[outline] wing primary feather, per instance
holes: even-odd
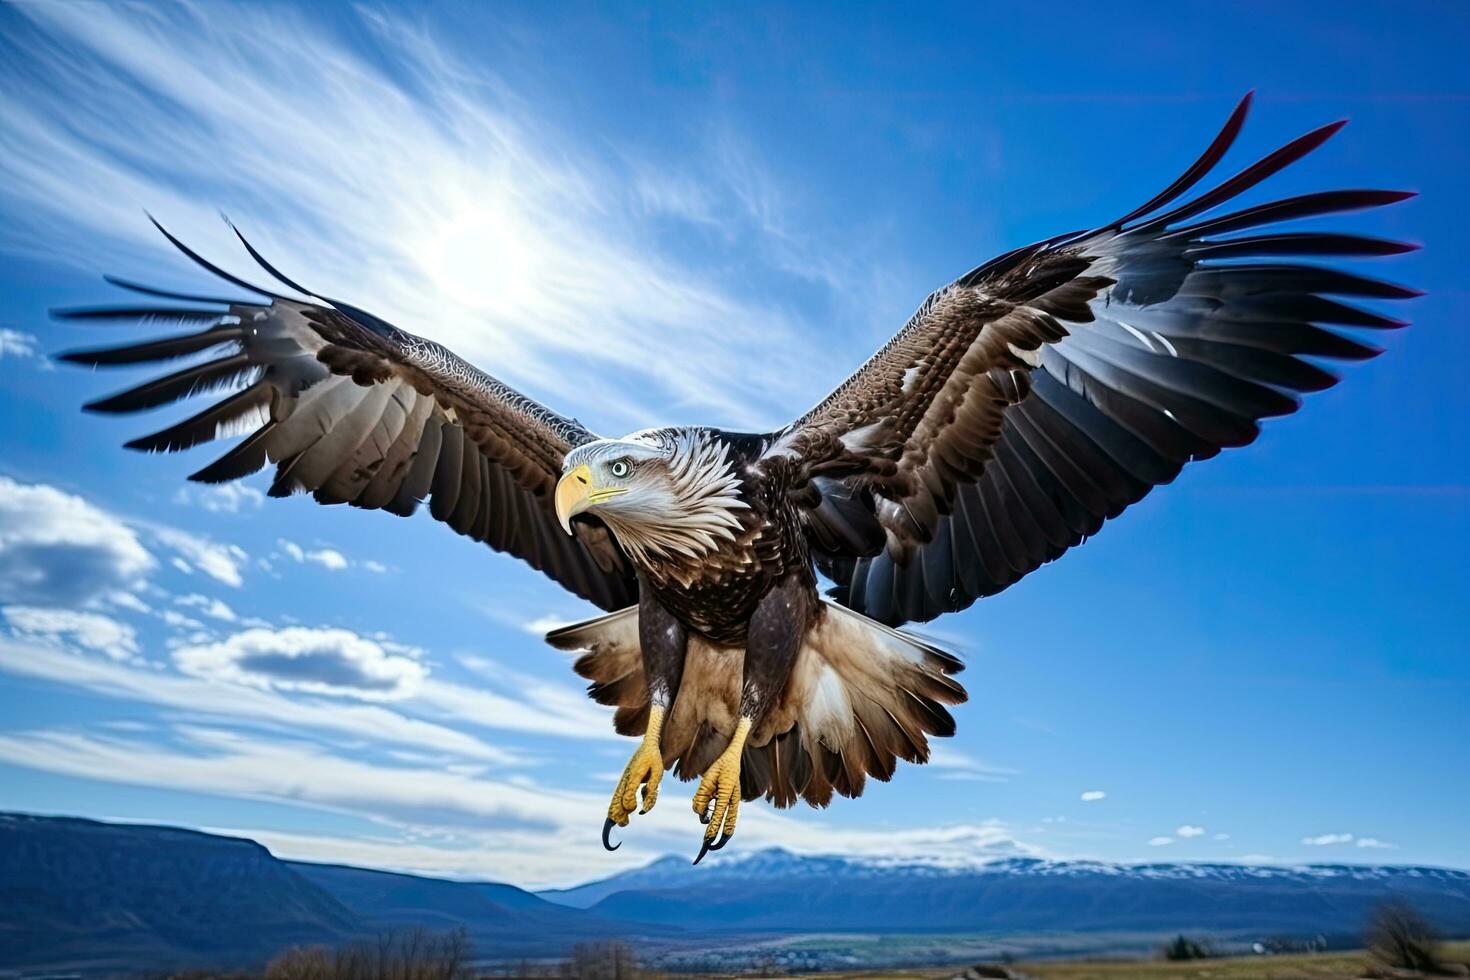
[[[71,321],[168,319],[181,322],[190,321],[214,321],[230,315],[228,310],[212,310],[176,307],[110,307],[88,307],[56,308],[48,311],[54,319]]]
[[[214,303],[231,306],[252,305],[255,301],[233,299],[175,292],[152,287],[111,275],[103,275],[105,281],[120,288],[145,295],[182,301]]]
[[[1230,232],[1272,223],[1330,214],[1339,214],[1389,205],[1413,198],[1417,192],[1361,189],[1311,193],[1251,207],[1170,231],[1159,237],[1166,239],[1182,237],[1193,238]]]
[[[249,357],[244,352],[193,366],[116,394],[87,403],[82,407],[87,411],[110,414],[136,412],[173,402],[211,388],[218,387],[253,370]]]
[[[1240,100],[1222,129],[1200,157],[1175,181],[1145,204],[1107,226],[1114,229],[1119,229],[1128,222],[1145,216],[1171,202],[1187,191],[1212,170],[1233,144],[1243,126],[1254,96],[1254,91],[1250,91]]]
[[[147,452],[171,452],[183,450],[219,437],[221,427],[233,421],[252,409],[264,409],[271,402],[272,388],[268,381],[260,381],[189,418],[166,429],[134,439],[125,444],[125,448]]]
[[[284,285],[299,292],[308,297],[317,296],[315,292],[300,285],[284,275],[259,253],[238,228],[227,216],[224,219],[251,257],[270,275]]]
[[[192,334],[168,337],[146,342],[112,347],[69,351],[56,355],[58,360],[90,366],[116,366],[171,359],[191,354],[240,339],[244,329],[235,324]]]
[[[188,477],[189,481],[211,484],[224,483],[250,475],[262,469],[267,461],[265,442],[277,424],[270,423],[262,427],[223,456]]]
[[[1183,251],[1186,256],[1202,260],[1247,257],[1262,257],[1280,255],[1300,256],[1315,255],[1354,257],[1378,257],[1410,253],[1421,248],[1418,244],[1347,234],[1311,232],[1266,234],[1231,240],[1203,241]]]
[[[1201,213],[1247,190],[1315,150],[1346,125],[1347,120],[1340,120],[1313,130],[1278,149],[1208,192],[1180,207],[1135,226],[1129,232],[1138,232],[1159,229]]]
[[[250,291],[279,300],[290,300],[285,296],[253,284],[226,271],[201,256],[168,231],[155,217],[148,213],[147,217],[165,238],[187,257],[208,271],[225,280]]]

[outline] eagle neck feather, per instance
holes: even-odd
[[[604,518],[633,562],[646,568],[658,562],[702,559],[716,550],[722,542],[734,542],[743,528],[739,512],[750,508],[740,496],[740,478],[735,474],[726,443],[697,428],[646,433],[643,438],[657,439],[669,456],[668,498],[648,516],[607,512]]]

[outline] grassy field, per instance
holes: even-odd
[[[1098,960],[1065,960],[1019,962],[1008,967],[1017,974],[1038,980],[1207,980],[1344,980],[1366,976],[1372,960],[1363,950],[1337,953],[1271,956],[1229,957],[1176,963],[1157,960],[1104,961]],[[963,974],[963,967],[819,974],[825,980],[939,980]],[[1449,963],[1470,963],[1470,942],[1444,944],[1443,957]]]

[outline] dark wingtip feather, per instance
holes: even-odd
[[[153,408],[220,387],[251,371],[249,357],[242,352],[233,355],[189,367],[164,377],[147,381],[135,387],[86,403],[82,410],[96,413],[113,414],[131,413]]]
[[[183,301],[213,303],[230,306],[252,304],[254,300],[241,300],[175,292],[145,285],[105,273],[102,279],[112,285],[140,294]]]
[[[51,308],[48,312],[52,318],[58,320],[81,321],[136,320],[157,318],[181,321],[213,321],[229,315],[228,310],[212,310],[177,307],[59,307]]]
[[[306,296],[312,296],[316,295],[313,291],[309,290],[287,277],[277,269],[257,251],[233,222],[222,211],[221,216],[253,259],[269,274],[284,285],[301,293]]]
[[[236,285],[262,295],[279,300],[288,298],[235,276],[209,261],[190,248],[166,229],[153,215],[144,211],[150,221],[165,238],[187,257],[203,268],[219,277]]]
[[[173,359],[192,354],[238,340],[242,332],[239,327],[227,326],[205,330],[199,333],[168,337],[120,346],[67,351],[55,356],[60,361],[88,366],[119,366]]]
[[[1209,210],[1255,186],[1316,150],[1346,125],[1347,120],[1340,120],[1319,127],[1289,142],[1199,197],[1161,215],[1157,215],[1131,230],[1136,231],[1155,230],[1166,227]]]
[[[1219,161],[1233,144],[1243,126],[1256,92],[1252,89],[1242,97],[1216,137],[1196,161],[1170,185],[1143,205],[1112,223],[1109,227],[1117,228],[1131,221],[1144,216],[1176,199],[1204,177]]]

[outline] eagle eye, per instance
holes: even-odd
[[[629,473],[631,468],[629,462],[625,459],[619,459],[612,462],[609,468],[612,475],[617,478],[625,478]]]

